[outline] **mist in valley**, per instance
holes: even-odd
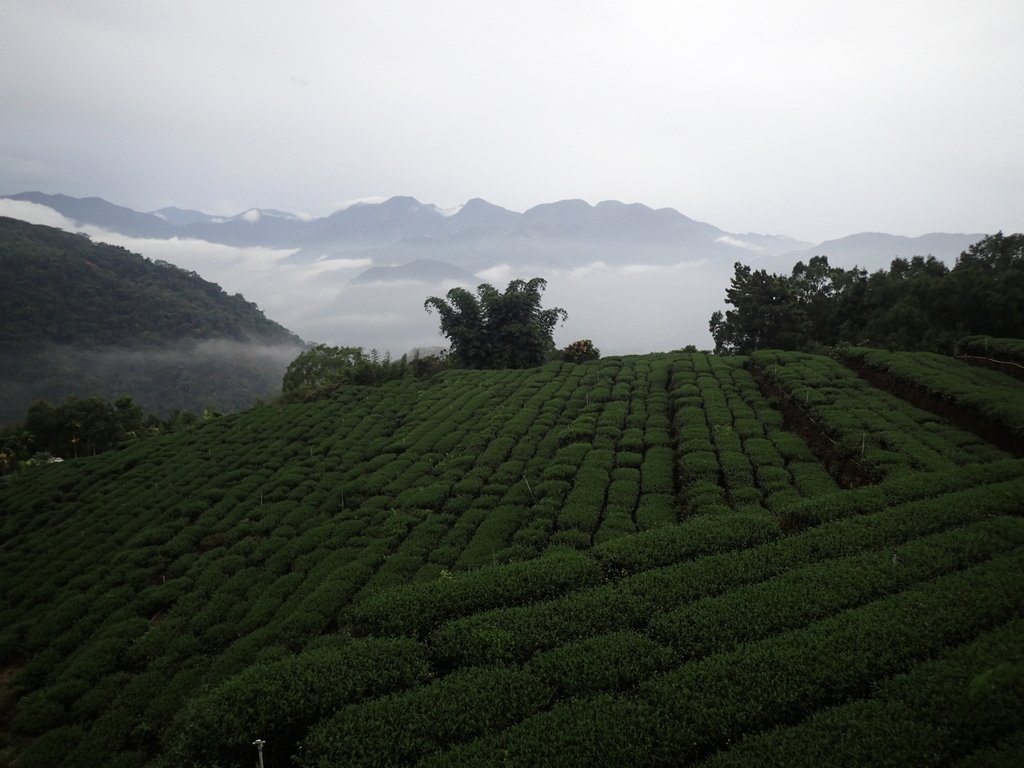
[[[627,354],[676,349],[691,344],[707,349],[713,346],[707,324],[710,313],[722,307],[733,263],[702,258],[666,264],[627,263],[621,255],[614,265],[600,258],[578,266],[553,268],[549,265],[497,263],[475,272],[475,282],[401,280],[382,282],[354,282],[355,278],[374,266],[389,266],[365,256],[326,258],[304,263],[289,258],[295,251],[258,247],[238,247],[197,240],[134,238],[69,221],[45,206],[0,199],[0,214],[89,234],[94,240],[112,243],[155,260],[166,261],[218,284],[229,294],[240,293],[258,305],[269,318],[284,325],[306,341],[372,349],[397,357],[413,349],[446,345],[436,315],[427,314],[423,306],[428,296],[442,296],[457,284],[472,290],[485,281],[503,290],[511,279],[541,277],[548,281],[543,305],[566,308],[570,318],[555,329],[554,340],[559,348],[579,338],[590,338],[603,354]],[[610,251],[596,249],[596,256],[610,256]]]
[[[247,408],[259,400],[270,400],[279,393],[283,375],[289,363],[303,350],[297,345],[271,345],[218,339],[187,342],[155,348],[130,349],[115,347],[92,349],[55,345],[47,346],[30,355],[0,356],[0,364],[6,372],[0,406],[0,425],[23,420],[29,405],[39,399],[58,404],[70,397],[114,400],[128,393],[144,412],[167,418],[177,411],[202,412],[206,410],[229,412]]]

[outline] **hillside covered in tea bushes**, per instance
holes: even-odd
[[[31,766],[251,766],[261,738],[266,766],[622,766],[1018,765],[1024,746],[1024,469],[1019,443],[1024,382],[947,357],[852,349],[845,359],[771,350],[740,358],[681,352],[493,371],[447,370],[431,380],[404,378],[371,387],[344,385],[325,401],[261,406],[100,455],[33,469],[0,482],[0,762]]]

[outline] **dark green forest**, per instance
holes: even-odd
[[[0,346],[6,351],[33,349],[42,341],[58,345],[133,348],[212,338],[278,344],[299,343],[294,334],[264,316],[258,308],[239,294],[228,295],[217,285],[202,279],[199,275],[160,261],[153,261],[118,246],[92,242],[88,237],[0,216],[0,266],[4,279],[0,285],[0,301],[4,314],[0,330]]]
[[[165,262],[155,262],[116,246],[92,243],[86,236],[0,217],[0,400],[0,424],[23,418],[30,403],[41,398],[57,403],[69,396],[115,398],[128,393],[148,411],[168,416],[176,410],[202,411],[206,406],[236,411],[276,392],[287,362],[297,354],[302,340],[267,317],[240,295],[227,295],[219,286]]]
[[[809,349],[846,344],[915,351],[952,352],[960,339],[970,335],[1024,338],[1024,234],[997,234],[984,238],[961,254],[952,268],[929,255],[893,260],[889,269],[870,273],[858,268],[844,269],[830,266],[825,254],[796,264],[789,275],[774,274],[738,263],[725,299],[734,308],[713,314],[709,324],[717,352],[746,354],[762,348]]]

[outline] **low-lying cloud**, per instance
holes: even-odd
[[[724,235],[715,239],[716,242],[744,249],[756,254],[763,255],[771,255],[770,251],[762,246],[734,237],[728,235]]]
[[[18,219],[36,224],[55,227],[71,231],[81,231],[81,226],[76,222],[65,217],[56,211],[46,206],[31,202],[4,198],[0,198],[0,216]]]
[[[388,282],[353,284],[350,280],[375,263],[369,258],[323,259],[306,264],[287,260],[294,251],[261,247],[238,247],[186,239],[154,240],[128,237],[71,222],[45,206],[0,199],[0,214],[90,234],[94,241],[110,242],[153,259],[165,260],[219,284],[228,294],[241,293],[272,318],[308,341],[378,349],[398,357],[413,348],[445,344],[436,314],[428,314],[422,305],[428,296],[443,296],[456,283]],[[722,308],[732,266],[704,259],[663,265],[639,263],[614,264],[598,259],[582,266],[561,269],[542,265],[514,267],[502,262],[475,273],[479,283],[488,282],[503,290],[511,279],[543,277],[548,283],[543,305],[564,307],[569,315],[568,321],[554,330],[555,343],[560,347],[580,338],[590,338],[606,355],[672,350],[689,344],[708,349],[712,343],[707,325],[711,312]]]
[[[247,408],[260,399],[271,399],[280,392],[282,379],[288,365],[303,349],[296,345],[271,345],[217,339],[213,340],[184,341],[155,348],[132,349],[119,347],[85,348],[62,345],[47,346],[31,353],[7,353],[0,362],[4,375],[0,405],[0,425],[22,420],[32,402],[41,398],[53,403],[62,402],[69,397],[114,399],[129,393],[144,411],[166,417],[178,410],[200,412],[207,408],[230,411]]]

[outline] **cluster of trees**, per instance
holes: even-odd
[[[41,400],[30,406],[23,422],[10,425],[0,430],[0,476],[23,467],[63,458],[72,458],[95,455],[113,449],[127,440],[171,432],[220,414],[207,410],[202,416],[181,410],[166,420],[144,412],[127,394],[112,402],[99,398],[69,398],[57,406]]]
[[[575,340],[563,350],[556,350],[552,335],[557,322],[568,318],[566,311],[558,307],[543,309],[541,302],[546,283],[541,277],[528,280],[512,280],[504,293],[487,284],[479,285],[475,295],[460,287],[450,289],[445,298],[429,297],[424,306],[428,312],[436,311],[440,317],[442,334],[450,340],[450,350],[439,355],[405,356],[393,361],[389,352],[382,355],[375,349],[317,344],[308,347],[289,364],[282,381],[282,395],[286,400],[319,398],[346,384],[373,385],[408,376],[426,378],[448,367],[486,369],[535,367],[556,359],[577,363],[600,359],[600,352],[590,339]]]
[[[324,344],[316,344],[303,351],[289,364],[282,381],[282,394],[287,399],[297,396],[309,398],[326,394],[343,384],[373,385],[410,375],[422,376],[434,374],[444,366],[444,360],[435,356],[416,356],[410,361],[406,355],[394,361],[388,352],[382,355],[375,348],[367,352],[361,347],[341,347]]]
[[[235,412],[272,398],[280,392],[281,378],[289,361],[303,348],[299,346],[267,346],[220,340],[207,340],[145,348],[54,346],[41,343],[32,351],[0,351],[0,425],[21,421],[32,403],[42,399],[56,404],[71,396],[114,400],[127,392],[147,412],[167,419],[177,411],[199,411],[212,407],[225,412]]]
[[[475,295],[462,287],[451,288],[445,298],[429,297],[423,305],[428,312],[436,311],[440,318],[441,332],[451,343],[450,356],[453,364],[459,367],[480,369],[495,368],[528,368],[543,364],[555,351],[552,334],[557,323],[568,319],[567,311],[559,307],[545,309],[541,307],[542,294],[547,284],[544,279],[536,277],[528,281],[512,280],[503,293],[489,284],[480,284]]]
[[[894,259],[889,269],[869,274],[861,268],[844,269],[830,265],[826,256],[814,256],[808,263],[798,262],[789,276],[769,273],[738,263],[725,299],[734,309],[713,313],[709,325],[718,352],[747,354],[759,348],[804,349],[846,343],[874,347],[951,352],[957,340],[971,334],[1024,338],[1024,234],[996,234],[983,239],[961,254],[952,269],[932,256]]]

